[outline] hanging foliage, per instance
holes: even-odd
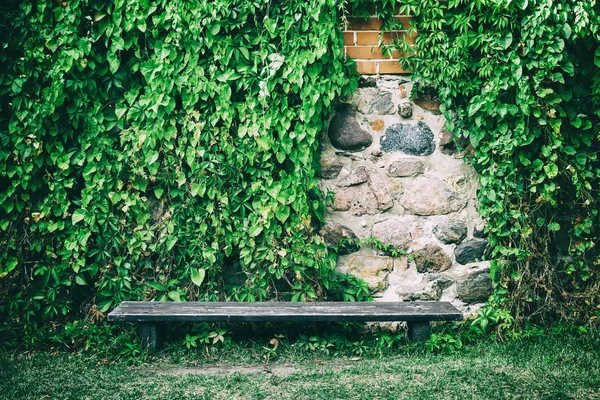
[[[351,64],[344,60],[336,0],[258,2],[243,0],[188,1],[86,0],[20,2],[13,0],[1,6],[3,45],[0,54],[0,315],[4,329],[17,325],[32,329],[41,322],[87,312],[104,313],[125,299],[258,301],[273,298],[300,301],[326,298],[352,300],[366,297],[366,287],[355,279],[334,274],[335,259],[312,229],[319,221],[323,208],[313,165],[320,135],[336,97],[351,93],[357,85]]]
[[[405,67],[410,68],[421,90],[437,89],[450,130],[481,177],[478,195],[481,215],[487,220],[493,259],[492,275],[497,284],[497,290],[517,321],[549,322],[558,320],[581,323],[598,322],[600,314],[600,253],[597,248],[600,243],[600,162],[598,158],[600,130],[600,4],[595,0],[394,0],[369,2],[357,0],[352,2],[352,13],[358,13],[368,3],[374,4],[380,16],[392,27],[395,12],[413,17],[413,31],[419,32],[414,45],[398,42],[392,45],[405,53]]]

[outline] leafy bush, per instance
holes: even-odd
[[[365,285],[334,273],[335,258],[312,229],[321,219],[322,204],[314,169],[318,140],[336,96],[350,94],[357,85],[351,63],[344,60],[337,1],[250,2],[245,0],[193,2],[115,0],[107,3],[88,0],[22,2],[11,0],[0,6],[3,43],[0,58],[0,315],[5,333],[16,325],[33,329],[41,323],[77,315],[101,316],[124,299],[257,301],[272,298],[304,300],[342,297],[345,288],[365,292]]]

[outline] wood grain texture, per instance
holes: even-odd
[[[257,322],[264,321],[297,322],[321,321],[327,322],[366,321],[425,321],[458,320],[463,318],[462,313],[448,302],[365,302],[357,303],[335,302],[307,303],[275,302],[246,303],[224,302],[186,302],[182,303],[166,302],[133,302],[125,301],[108,315],[108,320],[118,322],[177,322],[181,321],[198,322],[202,321],[211,322]]]

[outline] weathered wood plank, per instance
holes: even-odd
[[[319,321],[328,322],[363,321],[423,321],[456,320],[462,319],[462,313],[448,302],[396,302],[392,303],[374,302],[355,303],[335,302],[309,303],[273,302],[251,303],[215,302],[189,302],[183,303],[161,302],[123,302],[119,307],[110,313],[108,317],[108,321],[153,322],[182,322],[186,321],[229,322],[255,322],[266,321],[299,322]]]

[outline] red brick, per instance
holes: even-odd
[[[357,70],[360,74],[369,75],[373,75],[377,74],[377,62],[375,61],[358,61],[356,62],[357,66]]]
[[[357,31],[357,39],[356,44],[359,45],[378,45],[379,43],[379,32],[363,32],[359,31],[358,33]]]
[[[344,32],[344,44],[347,46],[353,46],[356,44],[355,41],[355,33],[353,32]]]
[[[379,73],[382,74],[405,74],[410,73],[410,71],[403,69],[401,65],[398,62],[398,60],[387,60],[383,61],[379,61]]]
[[[352,58],[357,59],[383,59],[385,58],[380,49],[376,46],[356,46],[354,47],[346,47],[346,54]]]

